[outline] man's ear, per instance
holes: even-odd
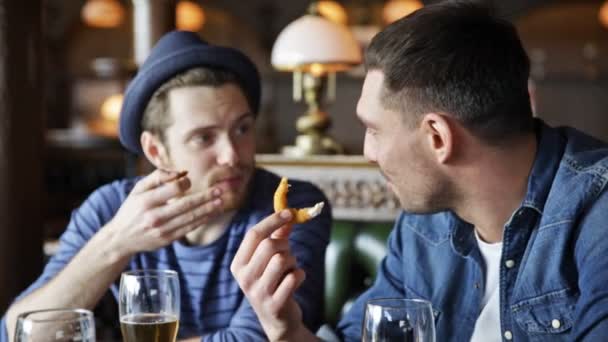
[[[148,131],[143,131],[140,137],[140,140],[142,147],[143,152],[150,163],[151,163],[158,169],[170,170],[171,168],[168,152],[165,146],[161,141],[158,136]]]
[[[420,127],[423,137],[428,149],[434,156],[437,162],[441,164],[447,163],[454,154],[454,145],[455,133],[452,121],[444,115],[433,113],[429,113],[424,115],[420,123]]]

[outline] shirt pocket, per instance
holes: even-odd
[[[513,317],[515,321],[528,337],[529,341],[570,341],[569,335],[574,322],[574,313],[576,301],[576,297],[570,294],[568,290],[561,290],[527,300],[521,302],[512,306]]]

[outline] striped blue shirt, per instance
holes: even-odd
[[[182,296],[179,337],[204,336],[203,341],[235,341],[266,340],[265,335],[253,310],[229,270],[231,262],[247,230],[272,212],[272,198],[279,181],[279,177],[265,170],[257,169],[253,178],[252,190],[244,206],[236,213],[225,232],[213,243],[203,246],[189,246],[177,241],[166,247],[155,251],[136,254],[129,263],[127,269],[172,269],[178,271]],[[306,207],[322,200],[327,204],[321,215],[308,223],[295,226],[290,238],[291,249],[299,265],[306,273],[306,279],[295,295],[303,313],[304,323],[314,332],[321,323],[323,308],[324,270],[324,254],[329,239],[331,220],[331,213],[325,196],[310,183],[290,181],[289,203],[290,207]],[[91,237],[113,217],[138,179],[127,179],[114,182],[97,189],[72,215],[71,221],[60,240],[60,248],[47,264],[41,277],[20,296],[25,295],[42,286],[55,276],[88,241]],[[3,318],[0,342],[6,342],[6,326]],[[114,298],[118,298],[118,278],[111,287]]]

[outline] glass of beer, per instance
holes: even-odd
[[[17,319],[16,328],[14,339],[15,342],[40,342],[55,341],[70,342],[74,341],[85,342],[95,342],[95,327],[93,314],[91,311],[82,309],[49,309],[28,312],[20,314]]]
[[[180,303],[180,286],[177,272],[170,270],[137,270],[122,273],[119,294],[119,312],[123,342],[145,342],[149,341],[162,342],[175,342],[179,325]]]
[[[389,299],[374,299],[367,302],[362,332],[362,341],[367,342],[401,341],[406,342],[435,342],[435,333],[434,318],[431,303],[425,300],[411,299]]]

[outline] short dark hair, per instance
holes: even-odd
[[[467,1],[446,1],[425,7],[395,22],[374,37],[366,51],[365,62],[367,70],[380,69],[385,77],[381,102],[385,107],[413,115],[416,123],[421,115],[433,111],[443,112],[453,116],[472,133],[489,143],[499,143],[533,130],[533,120],[527,84],[529,76],[530,63],[514,26],[509,22],[494,15],[492,10],[479,2]]]
[[[169,107],[168,98],[168,94],[170,90],[183,87],[198,86],[205,86],[218,87],[228,83],[237,85],[247,98],[249,106],[252,108],[252,99],[248,98],[245,89],[235,74],[227,70],[204,67],[197,67],[185,71],[176,75],[161,85],[153,94],[144,112],[142,120],[142,128],[158,136],[164,144],[165,140],[165,131],[172,123],[172,119],[168,112]]]

